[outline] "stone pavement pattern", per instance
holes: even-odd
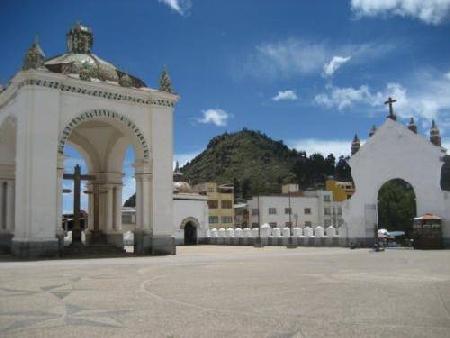
[[[450,251],[428,251],[392,250],[382,253],[341,248],[303,248],[291,249],[272,247],[261,249],[246,247],[179,247],[177,256],[20,262],[0,262],[0,337],[284,337],[450,337]]]

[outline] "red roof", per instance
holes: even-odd
[[[423,215],[423,216],[415,218],[416,219],[429,220],[440,220],[442,219],[438,216],[434,215],[430,213],[427,213]]]

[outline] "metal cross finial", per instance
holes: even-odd
[[[393,99],[390,97],[388,97],[388,100],[383,104],[387,104],[389,108],[389,114],[388,118],[394,119],[394,120],[396,119],[395,114],[393,108],[393,103],[397,102],[397,100]]]

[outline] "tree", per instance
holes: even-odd
[[[404,231],[407,233],[412,230],[413,220],[416,215],[416,207],[414,190],[410,184],[400,179],[395,179],[385,183],[380,189],[378,193],[378,225],[389,230],[395,230]]]
[[[339,159],[338,163],[336,165],[335,172],[335,176],[338,181],[352,181],[351,172],[351,168],[347,162],[349,158],[348,157],[340,156]]]

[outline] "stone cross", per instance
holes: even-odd
[[[95,176],[91,175],[81,175],[81,167],[77,164],[74,168],[74,174],[63,174],[63,179],[73,180],[74,182],[73,213],[74,211],[74,222],[72,230],[72,244],[81,244],[81,226],[80,222],[81,216],[80,210],[81,198],[81,181],[86,180],[95,180]]]
[[[390,118],[394,120],[396,120],[396,117],[393,108],[393,103],[397,102],[397,100],[393,99],[390,97],[388,97],[388,100],[384,102],[385,106],[387,104],[389,108],[389,113],[388,118]]]

